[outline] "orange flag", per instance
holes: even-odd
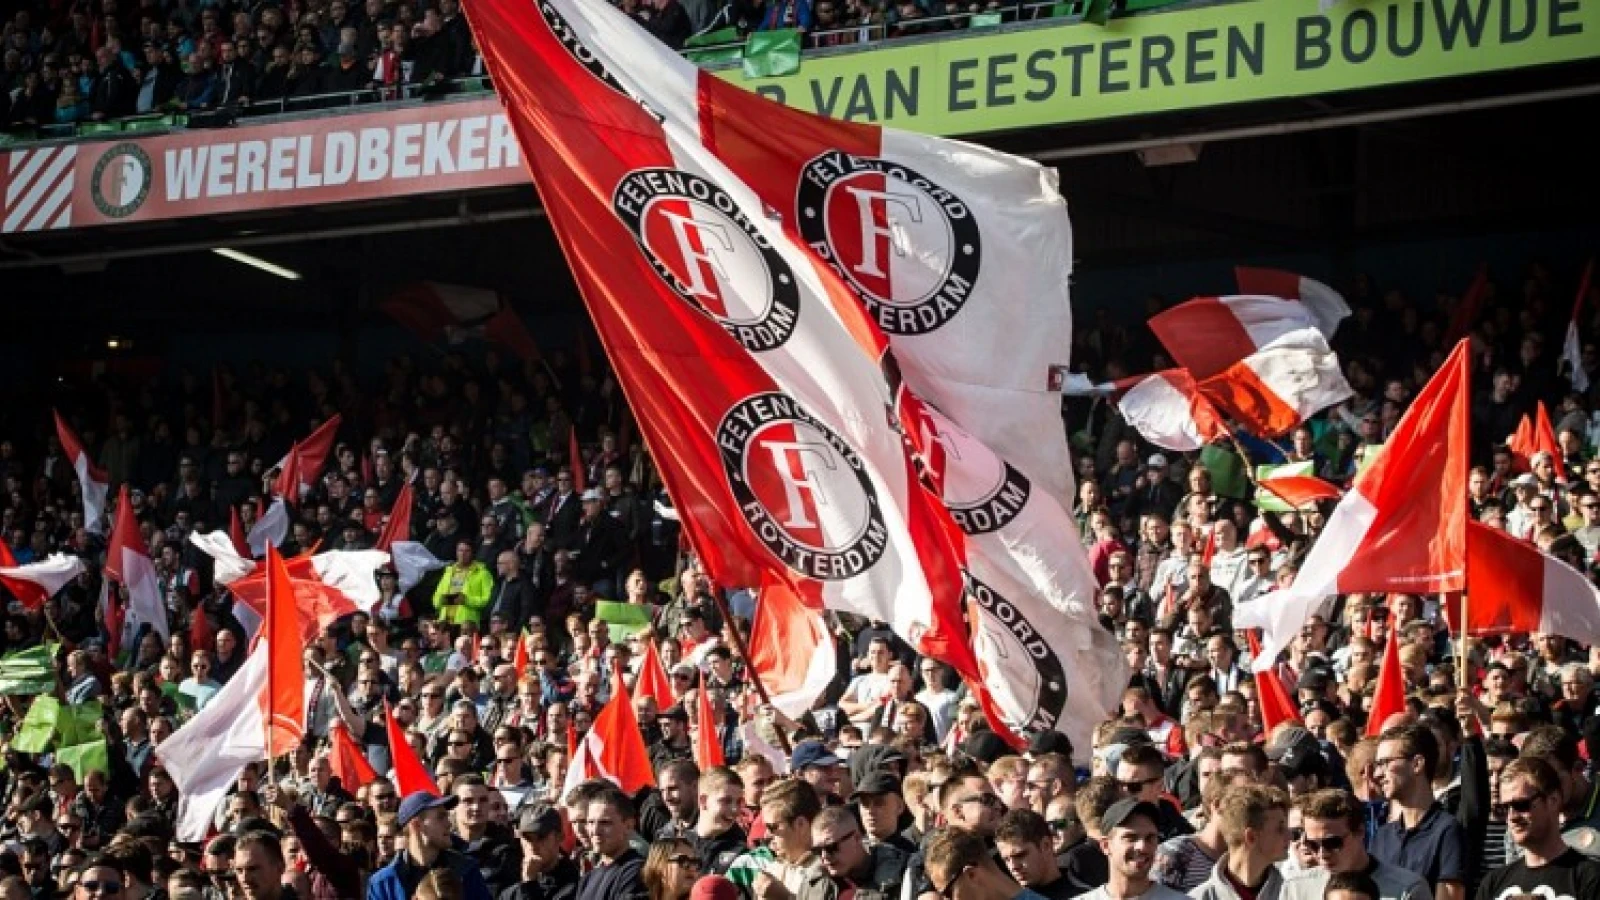
[[[635,690],[640,695],[653,697],[659,709],[665,709],[676,702],[670,679],[660,659],[655,640],[647,640],[645,656],[642,662]]]
[[[1373,698],[1365,735],[1376,736],[1381,733],[1385,721],[1392,715],[1406,711],[1406,698],[1404,680],[1400,662],[1397,635],[1400,629],[1397,622],[1389,631],[1384,654],[1380,667],[1377,686]]]
[[[1265,669],[1258,669],[1256,673],[1256,686],[1264,734],[1269,736],[1278,724],[1287,721],[1298,723],[1302,722],[1295,705],[1278,673],[1276,666]],[[1262,652],[1255,629],[1248,629],[1247,638],[1253,660]]]
[[[335,722],[330,729],[331,749],[329,760],[332,773],[340,779],[341,786],[352,793],[367,784],[377,780],[378,776],[360,748],[341,722]]]
[[[650,759],[625,683],[619,673],[614,673],[611,697],[596,717],[590,730],[576,750],[586,754],[601,776],[614,780],[625,793],[634,796],[644,787],[655,785]]]
[[[267,745],[269,758],[293,752],[305,736],[305,681],[301,659],[303,646],[298,606],[288,570],[276,549],[269,546],[266,563],[267,598],[264,622],[259,641],[265,641],[265,649],[258,646],[256,652],[268,653],[266,692],[263,697],[263,711],[268,733]]]
[[[581,495],[587,488],[586,474],[574,425],[569,432],[569,464],[572,474],[574,491]]]
[[[403,798],[419,791],[438,796],[439,790],[432,776],[418,759],[412,747],[406,739],[404,731],[394,717],[392,709],[385,700],[386,731],[393,768],[393,775],[399,795]]]
[[[410,482],[405,482],[402,487],[390,512],[375,546],[376,550],[389,551],[396,540],[405,541],[411,539],[411,522],[413,514],[413,490]]]
[[[695,750],[695,760],[702,773],[710,768],[725,765],[725,759],[714,717],[714,711],[703,679],[697,691],[697,704]]]

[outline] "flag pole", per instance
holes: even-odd
[[[1460,647],[1458,663],[1458,683],[1462,690],[1468,689],[1469,670],[1468,647],[1468,594],[1465,589],[1461,592],[1460,601]]]
[[[746,672],[760,699],[764,705],[772,706],[771,699],[755,667],[749,664],[750,657],[746,641],[720,592],[713,589],[712,598],[735,645],[735,649],[746,664]],[[789,737],[783,728],[774,728],[781,748],[787,756],[793,752]]]

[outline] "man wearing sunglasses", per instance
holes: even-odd
[[[1313,868],[1289,879],[1285,884],[1283,900],[1316,900],[1324,895],[1324,890],[1331,876],[1342,873],[1365,873],[1373,879],[1380,891],[1376,900],[1427,900],[1432,896],[1426,881],[1415,873],[1372,858],[1364,846],[1365,814],[1364,804],[1345,790],[1329,789],[1312,792],[1297,799],[1296,804],[1301,812],[1303,830],[1300,846],[1312,862]]]
[[[943,900],[1045,900],[1040,894],[1020,886],[997,865],[985,841],[981,836],[959,829],[948,829],[932,837],[926,849],[928,875],[934,893]]]
[[[1523,895],[1590,897],[1600,888],[1600,864],[1571,848],[1562,832],[1561,814],[1563,806],[1560,775],[1546,759],[1522,758],[1507,765],[1500,776],[1499,797],[1510,836],[1523,853],[1520,859],[1487,875],[1479,889],[1479,896],[1493,898]]]
[[[818,865],[801,886],[797,896],[798,900],[837,900],[843,896],[856,900],[892,900],[899,897],[908,862],[908,855],[892,845],[878,844],[869,849],[855,815],[848,808],[836,806],[823,809],[811,824],[812,849],[819,857]]]
[[[1392,728],[1382,733],[1373,764],[1375,778],[1391,808],[1391,819],[1380,826],[1368,845],[1372,857],[1415,872],[1426,879],[1438,900],[1463,900],[1470,873],[1465,832],[1460,823],[1436,802],[1432,785],[1440,752],[1438,741],[1429,727],[1412,725]]]

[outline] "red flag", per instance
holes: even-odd
[[[822,617],[816,609],[806,604],[801,594],[789,584],[770,578],[763,581],[750,627],[747,664],[753,677],[758,677],[770,696],[773,705],[792,718],[798,719],[810,708],[837,675],[833,643]]]
[[[1262,720],[1263,734],[1270,735],[1275,727],[1282,722],[1293,722],[1300,725],[1301,721],[1297,708],[1278,673],[1276,665],[1265,669],[1258,669],[1256,673],[1257,696]],[[1253,661],[1262,653],[1255,629],[1248,629],[1247,637]]]
[[[300,492],[312,488],[333,448],[342,419],[341,415],[335,414],[303,441],[295,443],[288,454],[279,463],[280,473],[274,484],[274,493],[284,498],[287,503],[294,505],[299,502]]]
[[[581,494],[587,489],[587,475],[576,434],[575,425],[569,430],[569,465],[572,474],[574,491]]]
[[[331,746],[329,761],[332,774],[339,778],[341,786],[346,790],[353,793],[363,786],[378,779],[377,774],[364,754],[360,746],[356,744],[343,723],[335,721],[330,729]]]
[[[1455,342],[1466,336],[1476,323],[1489,292],[1488,267],[1486,263],[1478,267],[1471,282],[1459,300],[1451,316],[1446,335],[1446,341]]]
[[[1536,448],[1536,441],[1534,427],[1530,417],[1524,413],[1514,433],[1506,439],[1506,445],[1513,458],[1513,471],[1522,472],[1528,469],[1529,459]]]
[[[712,705],[704,678],[696,691],[697,699],[695,750],[695,761],[702,772],[726,764]]]
[[[1212,523],[1208,528],[1206,539],[1202,551],[1202,557],[1201,561],[1203,566],[1208,569],[1211,567],[1213,561],[1216,548],[1216,523]]]
[[[128,486],[124,484],[120,489],[114,527],[109,541],[104,572],[128,590],[128,602],[123,612],[134,630],[146,624],[166,638],[170,635],[165,605],[162,599],[155,569],[129,498]]]
[[[575,749],[569,765],[578,766],[576,753],[584,753],[588,758],[584,768],[593,767],[597,774],[615,781],[622,790],[631,796],[635,795],[643,788],[655,784],[649,756],[625,683],[619,673],[614,673],[611,698],[597,715],[589,731]]]
[[[644,659],[641,663],[639,674],[635,689],[639,695],[653,697],[659,709],[664,709],[672,705],[675,701],[670,679],[660,659],[656,643],[653,639],[647,639]]]
[[[0,581],[26,608],[34,610],[40,609],[49,598],[41,585],[25,579],[8,576],[0,576]],[[18,565],[11,549],[3,537],[0,537],[0,568],[14,568]]]
[[[1275,595],[1272,603],[1247,604],[1236,617],[1236,626],[1264,628],[1263,645],[1274,659],[1328,595],[1355,592],[1433,593],[1463,589],[1466,576],[1467,475],[1469,466],[1470,346],[1463,340],[1419,394],[1369,467],[1359,474],[1332,514],[1290,588]]]
[[[403,730],[395,718],[389,704],[385,701],[386,732],[393,766],[393,775],[399,795],[403,798],[419,791],[438,796],[439,790],[430,772],[418,759]]]
[[[305,678],[301,659],[304,642],[302,638],[298,606],[288,570],[276,549],[269,546],[265,565],[268,596],[263,624],[256,651],[269,653],[266,688],[262,697],[263,715],[267,729],[267,755],[271,759],[292,752],[304,738],[306,721]],[[262,640],[266,645],[264,650],[258,645]]]
[[[520,683],[524,679],[529,665],[528,634],[525,629],[518,635],[513,660],[516,681]]]
[[[1406,712],[1406,693],[1399,655],[1398,639],[1399,627],[1390,627],[1378,678],[1378,683],[1373,697],[1365,734],[1369,736],[1378,736],[1382,731],[1384,722],[1394,714]]]
[[[1537,403],[1535,422],[1535,452],[1547,452],[1551,454],[1556,477],[1559,481],[1566,482],[1567,476],[1562,453],[1544,402],[1542,400]]]
[[[1600,592],[1583,574],[1531,544],[1474,521],[1468,527],[1467,580],[1470,587],[1466,633],[1474,636],[1532,632],[1557,633],[1586,644],[1600,643]],[[1442,603],[1453,634],[1461,634],[1459,602]]]
[[[575,726],[570,716],[567,719],[565,736],[569,765],[570,766],[577,764],[576,756],[578,747],[578,743]]]
[[[249,560],[253,558],[253,553],[250,547],[237,507],[230,507],[230,513],[231,519],[229,529],[229,537],[237,554],[244,560]]]
[[[1305,509],[1320,501],[1339,499],[1343,494],[1336,486],[1322,479],[1306,475],[1282,475],[1261,479],[1259,486],[1271,493],[1294,509]]]
[[[216,629],[203,609],[197,605],[190,613],[191,619],[189,633],[189,645],[192,650],[211,648],[216,635]]]
[[[360,607],[341,590],[323,581],[316,569],[313,555],[308,552],[287,560],[284,564],[298,607],[299,623],[304,641],[308,643],[317,639],[321,630],[341,618],[359,611]],[[261,617],[266,615],[268,589],[267,574],[261,567],[228,586],[234,597]]]
[[[413,514],[413,489],[410,482],[405,482],[402,487],[390,512],[378,539],[375,549],[386,551],[390,551],[395,541],[409,541],[411,537],[411,526]]]

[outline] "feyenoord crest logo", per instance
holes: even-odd
[[[1020,609],[988,585],[967,573],[968,592],[977,602],[987,620],[977,640],[993,642],[986,657],[999,661],[1004,673],[994,672],[992,666],[986,680],[999,693],[1008,694],[1014,707],[1022,711],[1020,720],[1009,723],[1014,727],[1035,730],[1054,730],[1064,710],[1068,694],[1065,671],[1058,654],[1023,615]]]
[[[698,175],[674,169],[654,168],[631,171],[614,190],[613,207],[657,273],[679,296],[715,320],[744,347],[753,352],[771,351],[783,345],[794,333],[799,307],[799,292],[793,273],[781,256],[720,187]]]
[[[846,580],[871,568],[886,552],[887,534],[876,494],[858,455],[836,434],[784,393],[755,393],[732,407],[718,424],[717,439],[729,484],[744,517],[760,541],[793,571],[815,579],[830,581]]]
[[[113,146],[102,155],[94,166],[90,186],[91,199],[102,214],[111,219],[125,218],[138,210],[149,197],[153,179],[153,167],[150,157],[137,143],[120,143]]]
[[[1022,473],[957,428],[941,413],[931,407],[921,406],[923,414],[916,425],[932,451],[929,461],[945,505],[960,528],[968,535],[981,535],[999,530],[1019,515],[1028,502],[1031,492],[1030,482]]]
[[[909,168],[890,161],[830,151],[811,160],[805,167],[797,192],[798,226],[805,241],[847,280],[886,334],[917,335],[935,331],[957,315],[968,299],[979,274],[981,253],[979,229],[971,211],[961,199]]]

